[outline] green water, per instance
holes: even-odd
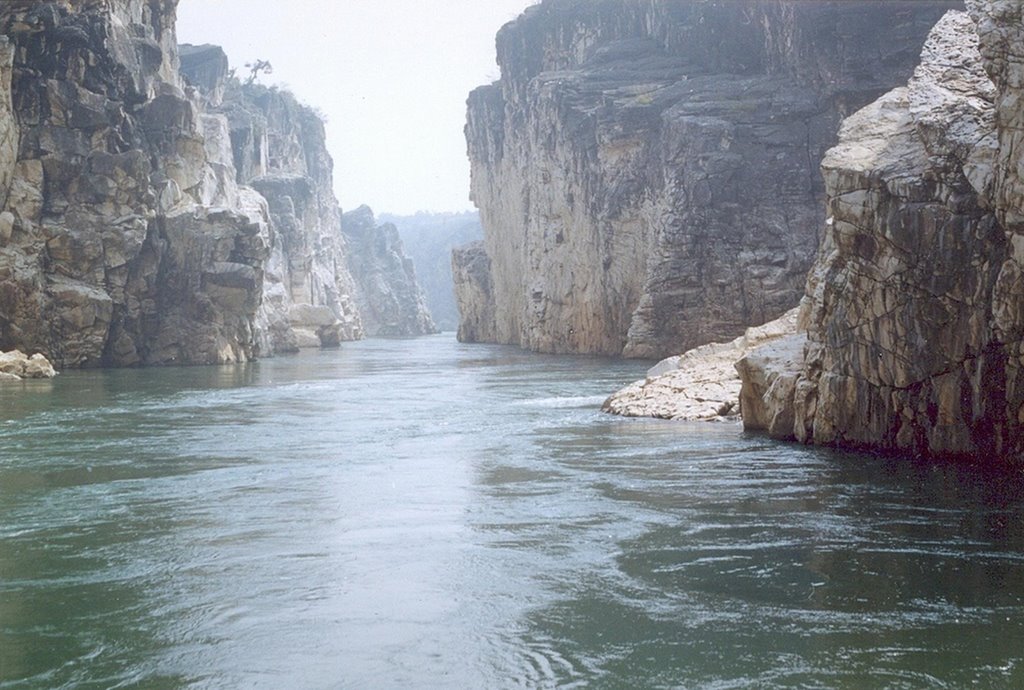
[[[643,374],[643,364],[582,358],[536,356],[501,347],[463,346],[443,336],[405,341],[372,341],[239,367],[64,373],[57,380],[0,387],[0,688],[738,688],[1024,688],[1024,483],[1021,479],[776,444],[728,425],[694,425],[612,418],[595,411],[605,393]]]

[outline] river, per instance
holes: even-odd
[[[0,387],[0,688],[555,688],[903,688],[1024,687],[1024,483],[1019,475],[982,475],[967,469],[790,446],[745,434],[734,424],[693,424],[614,418],[597,411],[604,394],[642,375],[644,364],[594,358],[537,356],[506,347],[458,345],[449,335],[409,340],[375,340],[239,366],[64,373],[54,380]]]

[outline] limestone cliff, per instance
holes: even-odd
[[[378,225],[371,210],[363,206],[343,215],[341,227],[349,245],[349,266],[356,282],[355,299],[360,309],[367,334],[373,336],[411,336],[435,333],[436,329],[426,305],[424,296],[418,284],[412,260],[406,256],[396,227],[389,223]]]
[[[707,342],[732,340],[747,327],[774,319],[798,303],[819,239],[824,190],[816,169],[842,118],[909,76],[928,30],[953,2],[903,2],[760,0],[729,2],[642,0],[545,0],[502,29],[497,40],[501,80],[471,93],[466,131],[472,167],[472,198],[481,210],[490,275],[484,280],[464,280],[462,336],[555,352],[589,352],[649,357],[674,354]],[[485,287],[490,289],[495,308],[477,308]],[[480,276],[479,271],[456,268],[456,274]],[[458,256],[483,265],[475,252]]]
[[[451,255],[454,248],[482,239],[482,233],[478,213],[472,212],[452,213],[438,213],[420,212],[414,215],[401,216],[393,215],[382,215],[380,220],[396,225],[407,255],[415,262],[417,280],[423,291],[427,306],[437,328],[446,331],[456,331],[459,323],[459,314],[454,293]]]
[[[257,351],[254,315],[259,302],[262,267],[272,247],[266,206],[257,195],[241,190],[219,173],[223,152],[206,146],[205,130],[226,129],[224,119],[204,114],[183,89],[178,73],[174,23],[176,0],[108,2],[95,0],[76,2],[7,2],[0,6],[0,32],[7,40],[0,48],[0,129],[0,202],[0,347],[45,352],[59,367],[233,361],[249,359]]]
[[[920,65],[907,86],[892,91],[844,122],[839,143],[824,160],[829,215],[821,251],[808,281],[806,360],[783,367],[753,363],[744,379],[775,380],[769,390],[750,390],[751,426],[771,429],[775,435],[813,443],[861,446],[933,456],[956,456],[989,461],[999,458],[1024,459],[1024,179],[1024,119],[1020,105],[1024,92],[1024,9],[1016,0],[971,0],[968,13],[951,12],[935,27],[924,49]]]
[[[241,361],[298,347],[336,344],[362,335],[339,209],[332,190],[332,161],[326,150],[322,120],[288,94],[256,85],[244,87],[229,76],[226,56],[215,46],[177,46],[174,28],[177,0],[8,0],[0,5],[0,348],[42,352],[60,367],[117,366]]]

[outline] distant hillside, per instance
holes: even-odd
[[[418,282],[425,294],[427,303],[437,327],[443,331],[453,331],[457,329],[459,318],[454,296],[451,268],[451,253],[453,248],[482,238],[482,231],[478,214],[474,212],[452,213],[429,213],[421,212],[411,216],[399,216],[383,214],[379,217],[380,222],[393,224],[397,227],[407,255],[413,259]]]

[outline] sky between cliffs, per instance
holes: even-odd
[[[466,98],[470,89],[498,78],[493,39],[498,29],[535,0],[254,0],[181,0],[178,10],[178,42],[221,44],[240,75],[244,64],[258,59],[270,60],[275,71],[260,82],[288,87],[300,100],[320,110],[327,118],[328,147],[335,160],[335,190],[345,211],[367,203],[378,213],[410,214],[419,210],[458,211],[474,208],[469,200],[469,169],[463,132]]]

